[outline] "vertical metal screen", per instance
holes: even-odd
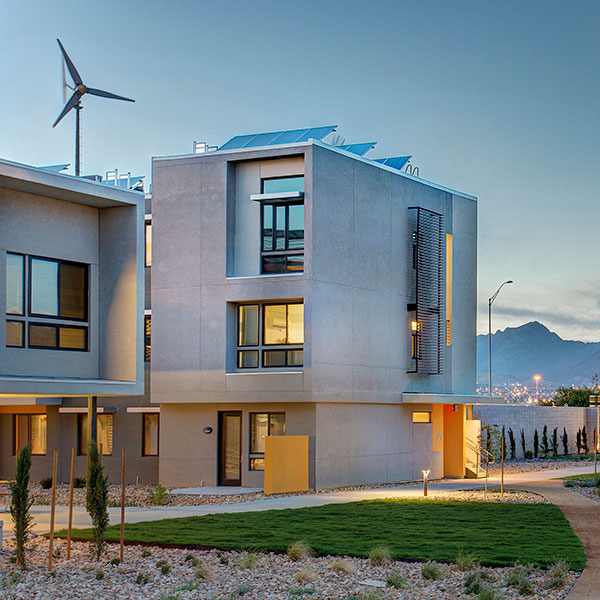
[[[443,263],[443,215],[420,207],[410,207],[409,212],[409,255],[409,282],[408,286],[409,298],[408,308],[410,320],[410,358],[408,371],[427,375],[440,374],[443,370],[443,352],[442,311]]]

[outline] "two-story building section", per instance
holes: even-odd
[[[465,428],[468,405],[485,400],[475,395],[476,352],[477,198],[431,183],[400,170],[408,158],[370,160],[361,155],[371,144],[336,147],[320,141],[336,128],[328,127],[235,137],[214,152],[153,159],[152,355],[151,402],[161,404],[160,480],[166,486],[217,485],[263,486],[266,435],[309,435],[309,482],[314,488],[419,479],[423,469],[431,470],[431,477],[465,475]]]

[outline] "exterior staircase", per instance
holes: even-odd
[[[489,466],[495,463],[495,456],[486,450],[478,443],[466,437],[465,444],[465,478],[476,479],[487,478]]]

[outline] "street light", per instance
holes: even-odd
[[[489,375],[489,395],[492,396],[492,343],[491,339],[492,331],[492,305],[504,285],[513,283],[512,279],[503,283],[492,296],[488,301],[488,326],[489,324],[488,333],[488,353],[489,361],[488,365]]]
[[[534,381],[535,379],[536,389],[536,402],[539,402],[539,382],[541,379],[541,375],[537,374],[533,376]]]

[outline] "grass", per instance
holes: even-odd
[[[572,569],[584,569],[585,554],[581,543],[558,507],[548,504],[511,504],[410,499],[384,499],[306,508],[210,515],[125,524],[125,539],[129,542],[168,544],[238,549],[249,548],[286,552],[289,545],[300,539],[305,540],[317,553],[368,557],[373,548],[382,545],[388,547],[394,559],[454,562],[460,549],[467,548],[476,555],[482,565],[512,565],[517,561],[548,566],[558,559],[564,559]],[[119,525],[107,528],[106,539],[119,541]],[[90,539],[90,529],[77,531],[77,538]],[[66,536],[64,531],[56,535]]]
[[[563,477],[561,478],[555,478],[558,480],[587,480],[594,481],[596,477],[593,473],[584,473],[586,474],[581,474]],[[599,474],[600,476],[600,471]]]

